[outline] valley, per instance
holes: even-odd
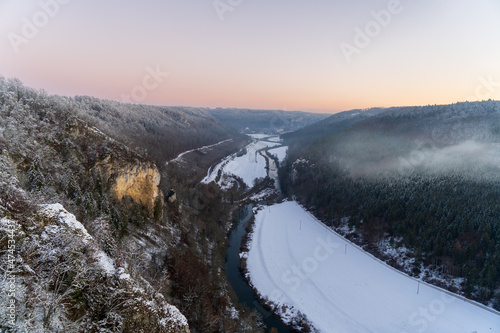
[[[232,0],[194,1],[135,1],[1,0],[0,5],[1,46],[0,75],[0,333],[500,333],[500,45],[498,41],[500,0],[454,1],[254,1]]]
[[[325,332],[344,332],[354,330],[358,332],[396,332],[491,332],[500,325],[500,313],[494,310],[400,272],[364,250],[319,221],[295,201],[285,201],[277,204],[267,203],[257,204],[253,210],[255,221],[243,251],[239,256],[245,261],[246,278],[267,308],[278,314],[284,322],[298,330]],[[269,312],[258,305],[251,291],[245,284],[234,258],[239,249],[238,242],[228,248],[227,274],[241,301],[258,310],[266,318],[270,318]],[[269,170],[268,176],[279,184],[273,171],[275,167],[274,161],[269,155],[275,148],[259,152],[268,159]],[[237,223],[234,233],[241,235],[249,217],[246,212],[245,219]],[[253,157],[252,146],[259,144],[255,142],[246,147]],[[245,158],[246,163],[255,163],[253,158]],[[229,169],[222,169],[223,174],[230,175]],[[281,327],[280,332],[289,330]],[[246,169],[242,166],[236,170]]]
[[[455,321],[465,333],[495,332],[499,327],[500,273],[498,182],[499,102],[490,101],[426,107],[353,110],[325,118],[304,113],[279,113],[280,124],[272,112],[239,112],[240,119],[219,113],[220,121],[206,109],[133,105],[87,97],[50,96],[0,76],[0,256],[11,285],[3,279],[0,329],[19,332],[64,331],[135,332],[139,327],[151,332],[340,332],[352,330],[363,332],[445,332],[456,330]],[[245,125],[254,114],[259,116],[252,128],[262,126],[264,134],[247,133]],[[8,303],[17,304],[15,321],[8,320]],[[285,128],[296,129],[302,129],[281,135]],[[15,251],[8,247],[15,241]]]

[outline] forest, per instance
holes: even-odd
[[[433,106],[418,108],[392,108],[339,129],[334,119],[326,120],[322,130],[331,134],[316,139],[300,141],[301,136],[294,133],[288,136],[291,147],[288,153],[287,162],[280,170],[280,178],[289,197],[294,196],[314,213],[326,224],[344,232],[347,236],[390,264],[413,275],[500,310],[500,193],[499,146],[500,102],[486,101],[481,103],[461,103],[449,106]],[[387,254],[387,247],[397,250],[405,248],[409,249],[408,265],[403,265]]]

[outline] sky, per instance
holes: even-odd
[[[205,107],[299,110],[318,112],[335,112],[358,108],[440,104],[469,100],[500,99],[500,0],[195,0],[0,0],[0,75],[9,78],[19,78],[25,85],[51,93],[70,96],[83,95],[135,103]]]

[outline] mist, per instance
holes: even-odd
[[[470,176],[479,175],[484,175],[484,172],[499,171],[500,165],[500,144],[496,143],[484,143],[470,140],[458,144],[442,148],[433,147],[426,149],[418,150],[414,150],[409,154],[399,158],[398,168],[407,171],[414,169],[421,171],[432,173],[442,173],[469,172]]]
[[[382,135],[370,142],[349,142],[348,146],[350,151],[356,153],[345,154],[345,149],[342,153],[333,154],[329,161],[338,163],[340,167],[354,177],[362,176],[375,177],[381,175],[403,176],[414,173],[426,174],[438,176],[457,174],[470,178],[485,179],[498,178],[500,174],[500,143],[488,143],[471,140],[465,141],[444,147],[439,147],[430,142],[422,141],[406,142],[399,140],[391,139]]]

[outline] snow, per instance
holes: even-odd
[[[171,160],[166,163],[167,165],[172,162],[179,162],[182,158],[184,156],[195,151],[202,150],[204,150],[212,148],[227,142],[232,141],[232,139],[227,139],[214,144],[205,146],[198,148],[192,149],[181,153],[175,158]]]
[[[220,163],[216,165],[213,169],[211,167],[207,172],[207,176],[200,182],[203,183],[209,183],[216,180],[217,175],[219,170],[223,169],[223,168],[230,160],[236,156],[236,154],[232,154],[234,155],[230,155],[223,159]]]
[[[264,157],[257,153],[257,151],[269,147],[273,147],[280,144],[279,143],[267,142],[256,139],[246,147],[247,153],[244,155],[238,157],[236,153],[227,157],[215,167],[213,169],[209,170],[207,176],[202,181],[202,183],[209,183],[217,178],[218,172],[220,169],[224,175],[232,175],[240,177],[248,187],[253,187],[255,179],[267,177],[266,166],[266,162]],[[224,188],[228,188],[227,184]]]
[[[268,298],[280,307],[285,304],[291,308],[281,310],[284,317],[289,320],[292,313],[302,312],[320,332],[389,332],[401,333],[426,332],[455,333],[459,332],[472,333],[500,332],[500,318],[499,313],[437,288],[415,280],[376,259],[323,225],[295,202],[286,202],[265,207],[257,212],[247,262],[251,282],[261,295]]]
[[[56,203],[57,204],[42,205],[40,211],[41,214],[50,218],[51,217],[57,218],[57,221],[67,226],[72,230],[81,232],[83,236],[82,240],[84,243],[93,242],[93,238],[82,224],[78,221],[74,215],[70,213],[60,204]],[[96,253],[96,259],[100,266],[107,274],[112,275],[115,271],[114,262],[107,254],[100,250]],[[60,226],[51,224],[44,227],[44,231],[41,236],[41,238],[46,240],[51,238],[46,234],[56,235],[60,230]]]
[[[280,142],[282,141],[280,137],[278,136],[274,136],[276,137],[272,137],[266,138],[267,141],[276,142]]]
[[[249,199],[254,202],[257,202],[265,199],[273,195],[274,195],[278,194],[276,190],[267,188],[262,191],[258,193],[253,194]]]
[[[236,158],[232,160],[224,167],[223,172],[231,174],[242,178],[246,185],[250,187],[254,186],[254,180],[258,178],[263,178],[267,175],[265,167],[266,167],[266,162],[264,157],[259,154],[255,155],[257,150],[263,148],[258,144],[252,144],[247,147],[247,154]]]
[[[283,147],[274,148],[269,150],[268,152],[273,155],[277,156],[279,163],[282,163],[286,156],[286,155],[288,148],[287,146],[281,146]]]
[[[247,135],[254,139],[263,139],[269,137],[269,135],[267,134],[249,134]]]
[[[177,326],[188,327],[188,322],[184,315],[178,309],[178,308],[172,305],[168,304],[164,304],[163,309],[164,313],[168,313],[169,317],[160,319],[160,320],[159,324],[163,326],[163,327],[167,327],[169,326],[169,322],[170,322],[176,327],[171,327],[171,328],[179,330]]]
[[[0,226],[1,230],[4,230],[13,229],[13,226],[16,226],[17,229],[17,222],[13,220],[9,219],[6,217],[2,217],[0,220]]]
[[[102,251],[99,251],[98,255],[97,253],[97,258],[100,266],[107,274],[111,275],[115,273],[115,269],[113,260],[106,254]]]
[[[118,278],[120,280],[131,280],[131,276],[127,273],[126,273],[124,268],[122,267],[120,267],[116,269],[115,274]]]
[[[49,217],[53,217],[58,219],[58,221],[66,225],[71,229],[77,231],[81,231],[84,236],[83,241],[87,242],[93,238],[88,234],[88,233],[85,227],[78,221],[74,215],[66,211],[66,210],[61,204],[58,203],[54,204],[42,205],[40,211],[41,214]]]

